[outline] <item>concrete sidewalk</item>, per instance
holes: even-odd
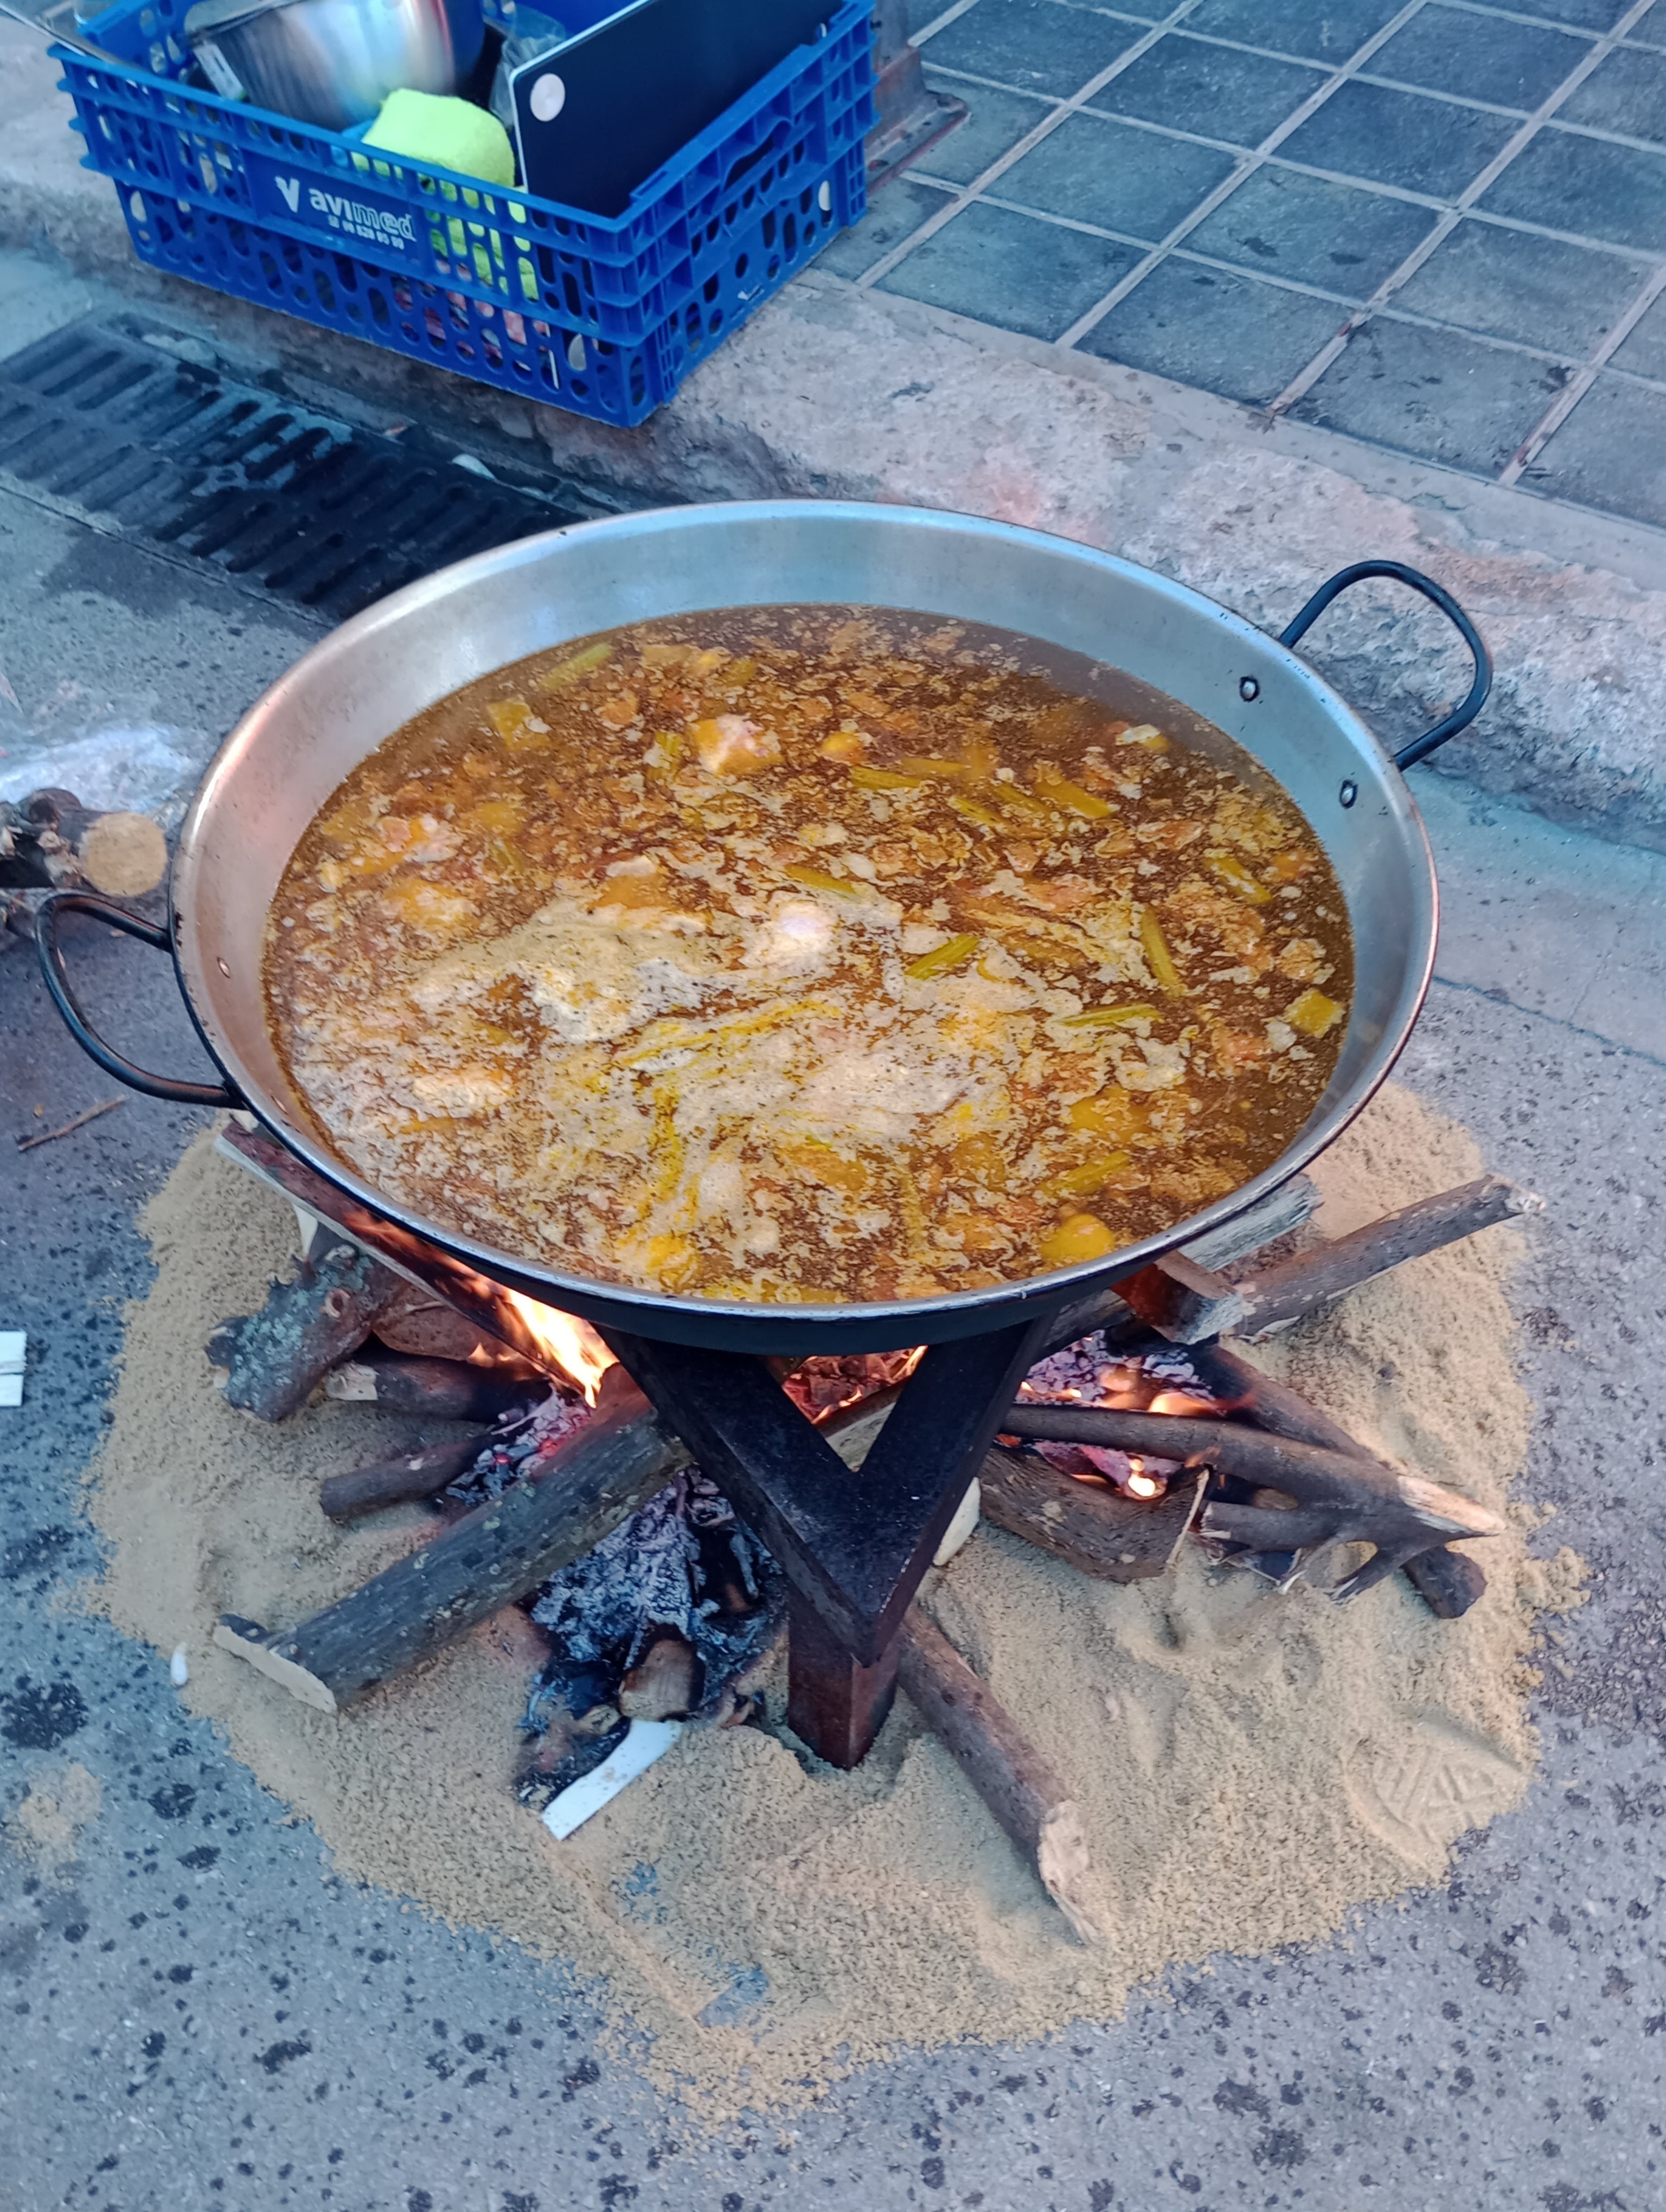
[[[524,403],[216,295],[159,279],[132,259],[112,186],[80,168],[53,64],[27,31],[0,24],[0,242],[29,246],[149,301],[266,367],[301,398],[321,388],[544,451],[552,468],[632,498],[841,495],[946,505],[1037,525],[1125,554],[1215,595],[1269,628],[1287,620],[1317,580],[1349,561],[1376,553],[1426,566],[1471,606],[1499,657],[1499,681],[1484,722],[1440,756],[1444,770],[1611,838],[1666,847],[1666,536],[1290,419],[876,290],[815,267],[714,355],[672,404],[637,432],[621,432]],[[1377,587],[1345,599],[1310,640],[1312,655],[1386,732],[1404,737],[1462,686],[1462,664],[1439,622]]]

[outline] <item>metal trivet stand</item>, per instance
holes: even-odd
[[[1530,1193],[1490,1176],[1317,1248],[1288,1254],[1243,1279],[1219,1271],[1304,1221],[1317,1196],[1302,1178],[1216,1236],[1108,1288],[1000,1330],[929,1347],[906,1382],[824,1428],[813,1426],[782,1389],[777,1362],[601,1331],[616,1359],[590,1422],[521,1469],[521,1479],[334,1606],[285,1632],[228,1618],[216,1637],[313,1705],[331,1711],[423,1659],[589,1550],[684,1468],[696,1461],[773,1555],[789,1583],[789,1726],[818,1755],[840,1768],[860,1763],[885,1719],[908,1644],[909,1606],[970,1483],[982,1474],[987,1507],[1005,1455],[989,1449],[1002,1432],[1170,1456],[1209,1474],[1196,1485],[1197,1528],[1219,1553],[1287,1579],[1305,1553],[1341,1540],[1372,1543],[1376,1553],[1339,1595],[1404,1567],[1437,1613],[1460,1613],[1485,1582],[1449,1540],[1493,1532],[1498,1522],[1466,1499],[1385,1468],[1322,1413],[1213,1341],[1225,1329],[1265,1334],[1402,1261],[1541,1206]],[[226,1325],[212,1346],[234,1402],[274,1419],[295,1408],[415,1284],[534,1364],[550,1364],[499,1285],[338,1192],[265,1135],[233,1126],[220,1147],[327,1228],[293,1284],[275,1285],[263,1314]],[[1228,1419],[1014,1401],[1037,1361],[1098,1329],[1114,1354],[1179,1346]],[[1022,1482],[1007,1481],[994,1519],[1053,1548],[1063,1504],[1055,1494],[1025,1526]],[[416,1454],[408,1497],[430,1494],[442,1485]],[[1268,1510],[1268,1492],[1288,1493],[1285,1510]]]

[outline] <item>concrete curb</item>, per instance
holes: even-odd
[[[1468,607],[1493,649],[1499,680],[1482,721],[1436,757],[1444,772],[1610,839],[1666,850],[1666,536],[1285,422],[1272,427],[1250,410],[809,272],[713,356],[672,404],[637,432],[611,431],[155,275],[133,259],[112,185],[77,165],[80,148],[44,44],[21,28],[0,23],[0,243],[44,247],[129,293],[169,305],[305,384],[324,380],[378,404],[538,441],[563,472],[640,497],[838,496],[947,506],[1049,529],[1147,564],[1228,604],[1269,630],[1286,623],[1316,584],[1348,562],[1377,555],[1427,568]],[[1393,743],[1414,733],[1465,688],[1468,666],[1445,625],[1393,586],[1350,593],[1304,648]]]

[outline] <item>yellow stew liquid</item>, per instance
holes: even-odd
[[[1330,866],[1302,817],[1219,732],[1128,677],[1009,634],[873,609],[771,606],[646,623],[508,666],[447,698],[395,733],[343,783],[294,852],[271,915],[265,979],[269,1022],[288,1067],[331,1146],[379,1188],[459,1232],[589,1276],[719,1299],[846,1302],[952,1294],[1091,1259],[1183,1218],[1272,1162],[1306,1120],[1334,1069],[1353,974],[1346,909]]]

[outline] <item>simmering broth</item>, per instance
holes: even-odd
[[[349,775],[295,849],[271,913],[265,977],[268,1018],[289,1070],[332,1148],[392,1199],[499,1249],[592,1277],[713,1298],[848,1302],[952,1294],[1091,1259],[1170,1225],[1247,1180],[1281,1153],[1320,1099],[1339,1056],[1353,973],[1346,908],[1329,860],[1295,806],[1219,731],[1127,676],[1012,634],[879,609],[769,605],[643,623],[499,669],[415,718]]]

